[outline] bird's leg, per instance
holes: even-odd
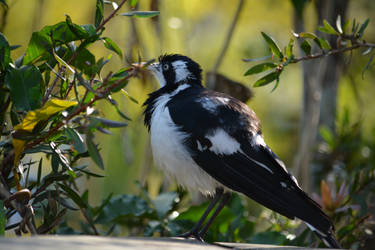
[[[225,193],[222,195],[223,197],[221,201],[211,217],[210,216],[209,220],[202,229],[197,236],[202,240],[207,231],[210,226],[214,220],[220,212],[228,202],[230,200],[231,194],[232,193]]]
[[[191,230],[183,234],[179,235],[179,237],[183,237],[188,238],[192,236],[198,240],[203,241],[201,237],[200,239],[199,232],[199,230],[202,225],[207,217],[211,211],[215,206],[218,202],[222,196],[224,192],[222,188],[217,188],[215,194],[214,198],[211,201],[209,205],[199,220]]]

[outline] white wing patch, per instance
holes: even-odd
[[[203,108],[210,112],[214,114],[217,113],[219,105],[227,105],[230,100],[229,98],[223,97],[210,97],[212,98],[206,97],[204,97],[200,99],[199,100]]]
[[[206,138],[211,141],[212,145],[209,149],[211,151],[217,154],[232,154],[240,150],[240,143],[238,142],[232,137],[228,134],[222,129],[221,130],[220,128],[215,130],[212,134],[213,135],[206,135]]]

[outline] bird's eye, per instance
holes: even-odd
[[[169,69],[169,65],[168,64],[164,64],[162,67],[164,71],[167,71]]]

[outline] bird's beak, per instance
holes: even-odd
[[[152,73],[157,74],[159,71],[160,73],[160,64],[158,63],[154,63],[150,64],[147,68],[147,70],[151,71]]]

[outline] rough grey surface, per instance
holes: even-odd
[[[290,249],[295,250],[306,250],[311,248],[294,247],[290,246],[284,247],[269,245],[233,243],[220,243],[222,246],[203,243],[193,240],[188,240],[180,238],[140,238],[124,237],[122,238],[90,236],[65,236],[58,235],[54,236],[44,236],[15,238],[0,238],[0,250],[22,250],[26,249],[39,250],[90,250],[104,250],[145,249],[163,249],[171,250],[188,249],[209,250],[238,249],[242,250],[246,249],[251,250],[282,250]]]

